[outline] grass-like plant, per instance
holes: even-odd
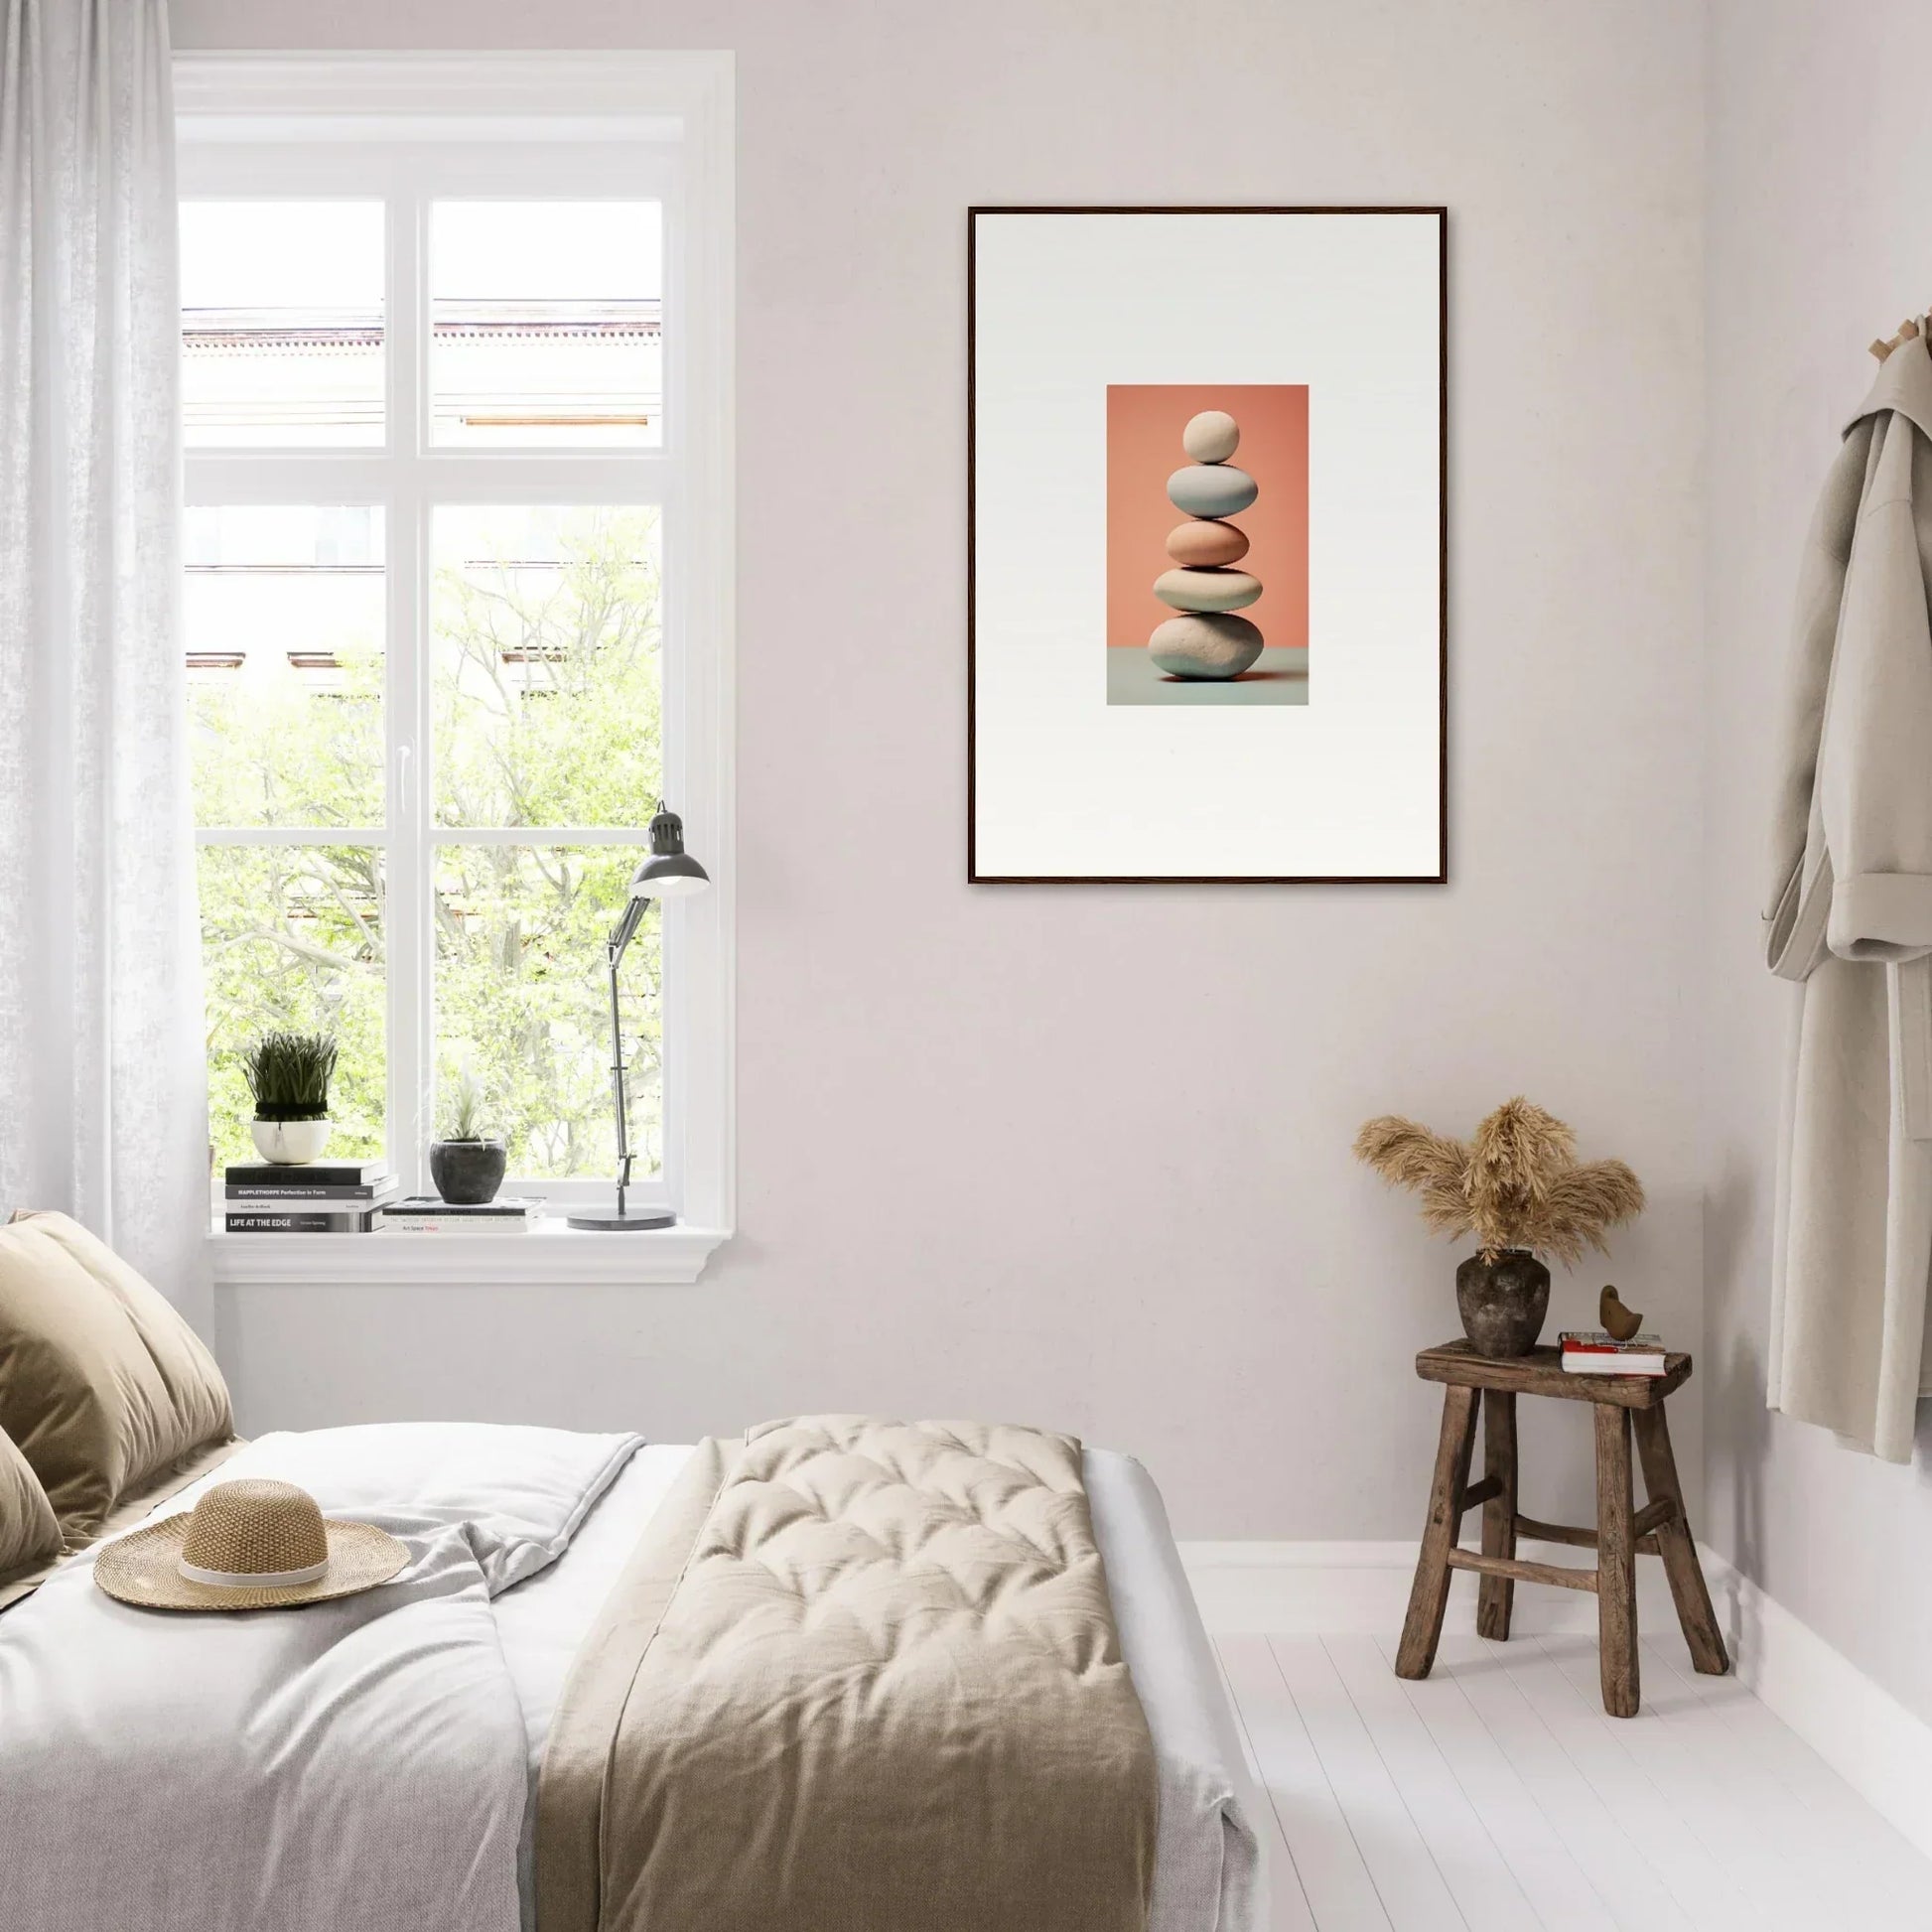
[[[457,1079],[445,1114],[446,1130],[442,1137],[445,1142],[483,1143],[487,1137],[483,1124],[486,1096],[482,1082],[467,1069]]]
[[[1394,1115],[1366,1121],[1354,1142],[1354,1154],[1389,1181],[1419,1194],[1426,1225],[1449,1238],[1474,1234],[1486,1260],[1512,1248],[1550,1255],[1574,1267],[1588,1246],[1604,1251],[1606,1230],[1641,1213],[1646,1197],[1637,1175],[1621,1161],[1576,1162],[1574,1133],[1568,1125],[1518,1095],[1485,1117],[1467,1144]]]
[[[337,1065],[338,1044],[332,1035],[277,1032],[261,1035],[243,1055],[243,1071],[256,1105],[256,1118],[266,1121],[318,1120],[328,1117],[329,1086]]]

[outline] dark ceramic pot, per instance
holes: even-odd
[[[1488,1260],[1478,1253],[1461,1262],[1456,1272],[1457,1302],[1465,1333],[1479,1354],[1494,1358],[1512,1358],[1526,1355],[1535,1347],[1546,1315],[1551,1280],[1548,1269],[1527,1250],[1511,1248]]]
[[[483,1205],[492,1200],[501,1184],[506,1172],[506,1147],[499,1141],[438,1141],[429,1147],[430,1172],[440,1197],[448,1203],[460,1205]]]

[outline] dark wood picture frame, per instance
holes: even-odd
[[[975,205],[967,209],[966,381],[967,486],[967,883],[975,885],[1443,885],[1449,882],[1449,291],[1448,208],[1445,205],[1186,206]],[[1435,216],[1438,224],[1439,419],[1439,567],[1438,651],[1439,731],[1438,866],[1434,875],[1165,875],[1161,876],[990,874],[979,871],[977,852],[977,224],[981,215],[1203,215],[1232,214]]]

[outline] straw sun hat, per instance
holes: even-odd
[[[298,1486],[252,1477],[215,1484],[204,1493],[191,1513],[178,1513],[104,1547],[94,1563],[94,1582],[115,1598],[137,1606],[189,1610],[242,1610],[301,1604],[350,1595],[390,1581],[410,1560],[405,1544],[370,1524],[324,1519],[314,1499]]]

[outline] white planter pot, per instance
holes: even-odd
[[[295,1166],[315,1162],[326,1150],[333,1124],[327,1119],[267,1121],[257,1119],[251,1123],[251,1132],[256,1148],[264,1160],[274,1164]]]

